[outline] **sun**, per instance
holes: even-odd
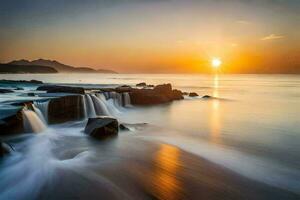
[[[213,58],[211,61],[212,68],[213,66],[216,70],[217,69],[221,66],[222,62],[219,58]]]

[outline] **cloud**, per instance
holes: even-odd
[[[285,37],[282,35],[271,34],[267,36],[266,36],[260,39],[263,40],[272,40],[281,39]]]

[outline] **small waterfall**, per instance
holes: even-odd
[[[86,103],[87,117],[94,117],[96,116],[96,112],[95,110],[93,101],[90,95],[88,94],[86,94],[85,97],[86,98],[85,101]]]
[[[82,99],[82,109],[83,107],[84,118],[87,118],[88,117],[87,108],[86,98],[85,95],[81,95]]]
[[[38,114],[35,112],[30,110],[24,109],[22,110],[23,118],[24,128],[26,132],[34,132],[36,133],[41,132],[46,129],[46,125],[41,118],[39,118]]]
[[[99,115],[108,115],[108,116],[110,115],[108,110],[105,104],[101,99],[94,95],[91,95],[91,97],[93,101],[95,110],[96,110],[96,114]]]
[[[35,112],[39,115],[41,119],[43,119],[46,124],[48,123],[48,106],[50,101],[35,101],[32,106],[33,106]],[[43,116],[40,116],[41,115]]]
[[[123,97],[124,101],[123,100],[124,103],[122,104],[126,107],[130,107],[131,106],[131,102],[129,93],[128,92],[124,92],[126,93],[123,93]]]

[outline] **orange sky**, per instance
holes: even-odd
[[[219,57],[223,60],[222,71],[228,73],[293,72],[299,70],[300,62],[300,29],[297,25],[300,20],[299,14],[297,12],[300,7],[298,1],[290,0],[283,2],[275,0],[255,0],[251,2],[243,0],[211,1],[176,1],[150,0],[108,3],[104,1],[90,1],[84,5],[79,1],[75,0],[68,3],[51,5],[45,1],[31,5],[13,4],[8,1],[3,8],[0,32],[0,62],[7,62],[17,59],[27,59],[31,60],[39,58],[54,59],[66,64],[98,68],[105,68],[127,73],[188,73],[207,72],[211,71],[210,60],[214,57]]]

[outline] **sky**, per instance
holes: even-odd
[[[211,60],[216,57],[222,60],[221,70],[225,73],[252,73],[275,72],[292,73],[300,70],[300,0],[294,0],[134,0],[21,0],[1,0],[0,9],[0,62],[4,63],[12,60],[25,59],[32,60],[40,58],[55,60],[74,66],[110,69],[125,73],[196,73],[209,72],[211,68]]]

